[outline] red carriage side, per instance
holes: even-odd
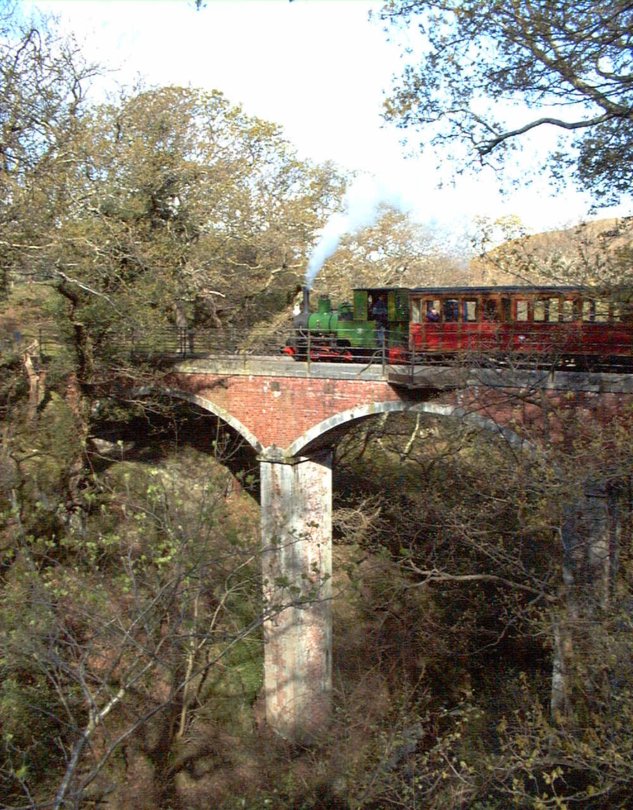
[[[417,288],[410,292],[410,348],[413,362],[454,360],[459,356],[474,356],[540,360],[580,367],[602,366],[629,367],[633,351],[633,305],[617,295],[599,297],[590,291],[575,287],[538,287]]]

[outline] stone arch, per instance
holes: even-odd
[[[398,402],[388,401],[356,407],[330,417],[311,428],[286,448],[285,455],[289,457],[299,455],[323,444],[327,434],[346,424],[363,420],[375,415],[396,412],[427,413],[460,420],[501,437],[517,450],[530,452],[534,450],[533,445],[510,429],[499,424],[492,419],[469,411],[456,405],[433,402],[412,403],[403,401]]]
[[[204,410],[214,414],[224,421],[248,442],[258,454],[262,453],[264,449],[261,443],[253,433],[227,411],[214,403],[210,400],[195,394],[172,388],[143,387],[134,391],[134,396],[147,396],[151,394],[157,394],[187,401],[198,406]]]

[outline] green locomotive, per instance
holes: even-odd
[[[309,291],[304,289],[302,310],[294,319],[294,333],[282,351],[297,360],[337,360],[352,361],[356,359],[371,358],[382,359],[406,348],[409,328],[409,290],[402,288],[358,288],[353,290],[353,303],[346,302],[333,309],[329,295],[320,295],[315,313],[310,311]]]

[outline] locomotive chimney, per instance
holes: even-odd
[[[299,329],[303,329],[307,328],[310,314],[310,292],[308,287],[304,286],[302,289],[303,295],[303,299],[300,312],[295,316],[293,320],[295,328]]]

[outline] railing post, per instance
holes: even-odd
[[[308,328],[307,337],[307,352],[306,357],[308,377],[311,373],[311,333]]]

